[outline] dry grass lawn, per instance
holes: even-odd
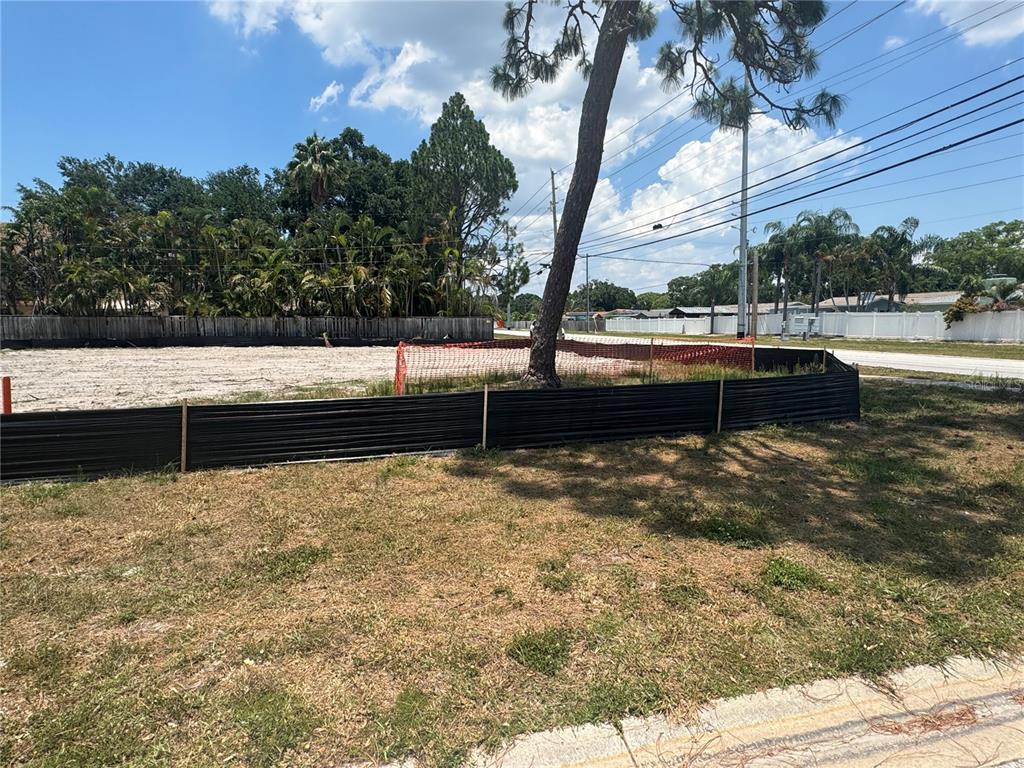
[[[40,766],[320,765],[415,756],[430,764],[458,764],[473,744],[495,745],[518,732],[666,709],[683,711],[709,698],[835,675],[871,675],[956,654],[1024,653],[1024,401],[1009,394],[865,383],[863,422],[760,430],[724,435],[522,451],[122,478],[77,484],[34,484],[3,489],[0,758],[7,764]]]

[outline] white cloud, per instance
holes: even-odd
[[[494,144],[514,162],[521,187],[509,209],[516,213],[534,192],[541,191],[512,218],[528,251],[550,248],[551,230],[548,184],[550,168],[559,169],[574,160],[585,83],[573,67],[566,67],[552,83],[539,84],[525,97],[509,103],[489,86],[488,69],[500,59],[504,34],[500,26],[501,7],[498,3],[438,2],[325,3],[314,0],[294,0],[253,15],[236,8],[228,14],[211,6],[212,15],[236,26],[242,35],[272,28],[288,19],[319,48],[325,61],[336,66],[361,68],[361,79],[348,92],[348,105],[369,110],[397,110],[428,126],[438,116],[442,104],[456,89],[462,92],[478,117],[483,118]],[[633,124],[668,101],[656,72],[641,61],[637,49],[631,45],[624,56],[609,117],[605,167],[595,192],[581,252],[607,250],[596,238],[631,226],[639,228],[626,234],[655,236],[652,220],[734,191],[740,166],[740,136],[700,127],[693,135],[709,137],[684,143],[672,158],[642,178],[651,161],[615,172],[678,127],[695,128],[682,117],[693,103],[688,95],[674,100],[639,125]],[[628,257],[707,263],[731,261],[738,233],[725,226],[701,234],[623,253]],[[821,138],[811,131],[797,133],[768,118],[760,118],[751,131],[750,166],[754,169],[810,147]],[[590,275],[641,289],[702,268],[697,266],[591,259]],[[823,147],[752,173],[752,181],[786,170],[854,140],[842,136]],[[668,235],[710,222],[719,223],[730,211],[684,223],[667,219],[658,234]],[[541,36],[553,34],[552,20],[561,12],[556,6],[541,6]],[[557,174],[558,199],[564,199],[570,172]],[[671,130],[643,137],[676,117]],[[544,280],[540,277],[526,289],[540,293]],[[583,281],[581,263],[572,282]]]
[[[1006,42],[1024,34],[1024,8],[1005,2],[979,2],[975,0],[915,0],[914,9],[929,15],[937,15],[945,25],[955,24],[966,44],[970,46],[979,45],[996,45]]]
[[[274,31],[285,6],[284,0],[256,0],[248,2],[238,2],[234,0],[213,0],[209,5],[209,11],[215,17],[235,27],[238,32],[247,38],[257,33],[268,33]]]
[[[886,38],[883,45],[884,50],[891,50],[899,47],[907,43],[906,38],[894,35]]]
[[[309,104],[309,110],[313,112],[318,112],[324,107],[336,103],[339,95],[343,90],[343,86],[336,81],[332,80],[319,95],[311,98]]]

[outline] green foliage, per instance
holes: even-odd
[[[590,281],[590,305],[592,311],[608,311],[616,309],[632,309],[637,307],[637,297],[632,290],[619,286],[607,281],[595,279]],[[567,307],[574,310],[583,311],[587,308],[587,285],[583,284],[570,294],[568,298]]]
[[[568,568],[568,558],[562,557],[542,561],[538,566],[539,574],[538,579],[542,586],[554,592],[566,592],[573,586],[578,579],[578,575]]]
[[[762,579],[765,584],[789,590],[798,590],[813,587],[819,587],[825,584],[823,577],[815,570],[798,562],[782,557],[774,557],[768,561],[762,573]]]
[[[654,309],[669,309],[673,307],[669,292],[645,292],[637,295],[636,307],[639,309],[649,310]]]
[[[537,318],[542,302],[542,297],[531,293],[524,293],[516,296],[512,302],[513,320],[532,320]]]
[[[572,634],[569,630],[559,627],[553,627],[537,632],[524,632],[513,637],[506,650],[509,657],[529,668],[547,676],[553,676],[567,664],[572,646]]]
[[[518,256],[521,250],[503,221],[504,203],[517,189],[514,168],[489,142],[487,133],[458,93],[450,101],[428,140],[414,154],[414,162],[392,159],[349,127],[334,139],[313,135],[296,144],[291,162],[265,176],[248,165],[210,173],[201,181],[152,163],[124,163],[109,155],[96,161],[65,157],[57,163],[63,182],[57,187],[42,181],[19,187],[21,198],[9,223],[0,224],[0,312],[79,315],[146,315],[159,314],[263,316],[298,315],[386,316],[491,314],[494,292],[513,294],[526,282],[522,263],[507,271],[505,255]],[[503,253],[494,243],[499,232],[507,232]]]
[[[973,230],[966,231],[942,241],[927,258],[928,264],[947,273],[952,285],[958,285],[967,276],[988,276],[998,274],[1005,274],[1016,278],[1018,282],[1024,281],[1024,220],[1016,220],[994,222]]]
[[[271,684],[257,684],[240,691],[228,699],[227,705],[235,720],[247,737],[248,764],[256,768],[268,768],[278,765],[286,764],[285,759],[289,752],[298,748],[310,737],[320,721],[313,711],[295,695],[280,686]]]
[[[262,553],[249,561],[247,565],[247,571],[268,581],[278,582],[299,580],[303,578],[312,570],[314,566],[330,557],[330,550],[323,548],[316,548],[305,545],[301,545],[292,549],[276,552]]]
[[[976,313],[981,310],[976,295],[964,294],[957,299],[954,303],[943,312],[943,317],[947,329],[951,327],[953,323],[963,321],[968,314]]]
[[[446,228],[458,241],[466,254],[478,258],[484,257],[495,239],[505,226],[501,218],[507,211],[503,204],[519,188],[514,166],[490,141],[486,128],[476,117],[461,93],[455,92],[442,107],[441,115],[431,128],[429,137],[412,153],[410,160],[412,179],[411,194],[414,208],[423,219],[419,222],[424,230]]]

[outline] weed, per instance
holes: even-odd
[[[560,557],[543,561],[537,566],[540,572],[538,579],[542,586],[554,592],[566,592],[573,586],[578,579],[578,574],[568,568],[568,557]]]
[[[8,666],[12,673],[30,676],[38,688],[47,688],[58,681],[65,673],[71,653],[65,646],[49,641],[45,641],[30,647],[17,648],[8,658]]]
[[[247,737],[248,764],[257,768],[267,768],[283,764],[288,753],[298,748],[310,737],[320,721],[319,717],[298,697],[279,685],[268,683],[256,683],[232,695],[226,702],[226,706]]]
[[[690,582],[678,581],[662,582],[659,586],[659,595],[666,604],[674,608],[685,608],[695,603],[703,601],[707,598],[707,593],[699,586]]]
[[[379,482],[385,482],[390,479],[395,478],[408,478],[413,477],[415,468],[420,459],[418,456],[398,456],[385,462],[378,471],[377,477]]]
[[[665,701],[664,693],[656,681],[644,678],[603,678],[590,683],[586,690],[584,699],[579,703],[575,716],[581,722],[591,722],[612,721],[617,723],[621,717],[633,715],[643,715],[653,711],[663,705]]]
[[[52,483],[37,482],[25,484],[14,492],[25,502],[32,504],[38,504],[46,501],[66,498],[73,490],[84,484],[78,483]]]
[[[824,586],[826,582],[819,573],[810,567],[784,557],[773,557],[768,562],[762,572],[762,579],[765,584],[789,590],[797,590]]]
[[[622,589],[628,592],[636,590],[639,585],[639,578],[635,569],[628,565],[620,564],[614,564],[609,569],[611,574]]]
[[[574,637],[569,630],[559,627],[552,627],[538,632],[525,632],[515,636],[506,648],[508,656],[527,667],[548,676],[553,676],[565,666],[568,661]]]
[[[442,726],[452,713],[446,711],[441,701],[433,699],[416,686],[409,686],[401,691],[390,709],[373,717],[367,731],[367,749],[377,762],[385,762],[412,754],[430,758],[427,762],[441,766],[462,764],[465,750],[447,745],[442,735]]]
[[[762,546],[768,542],[767,532],[760,526],[728,518],[714,516],[699,523],[697,527],[699,532],[702,537],[724,544],[729,544],[744,549],[750,549]]]
[[[317,548],[306,545],[302,545],[291,549],[282,551],[262,553],[248,562],[247,567],[248,571],[268,581],[279,582],[300,580],[306,577],[315,565],[326,560],[330,557],[330,550],[323,548]]]

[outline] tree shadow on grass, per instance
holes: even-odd
[[[890,565],[909,573],[946,581],[977,579],[1006,548],[1005,536],[1023,532],[1024,470],[1024,401],[1000,393],[950,392],[940,388],[873,389],[866,399],[863,422],[763,428],[741,433],[581,445],[461,458],[450,470],[456,474],[497,478],[507,493],[525,500],[563,499],[581,514],[636,520],[654,533],[675,537],[709,540],[738,547],[756,547],[793,540],[869,563]],[[987,470],[985,455],[1008,450],[1016,459],[1009,469]]]

